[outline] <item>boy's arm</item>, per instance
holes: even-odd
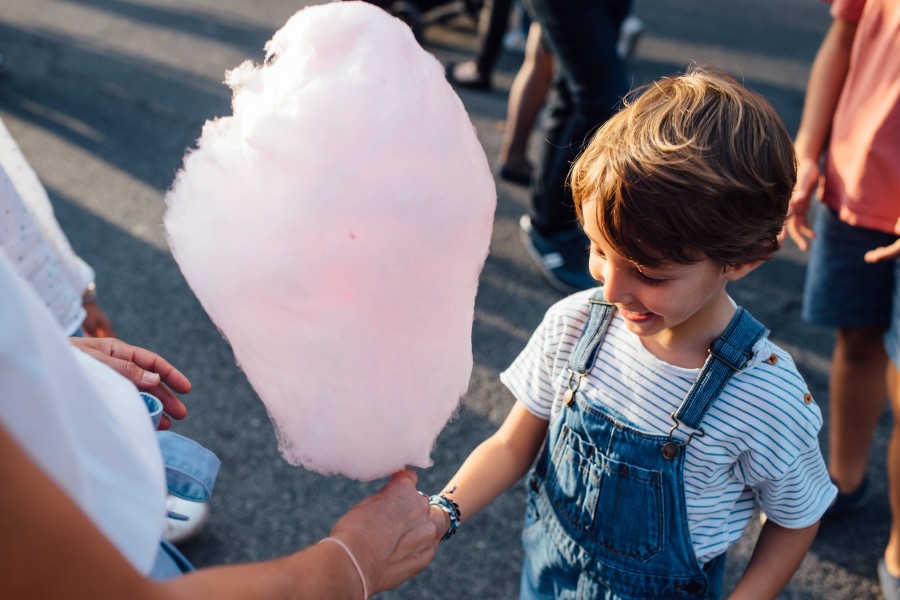
[[[795,149],[798,159],[798,178],[794,193],[791,199],[787,231],[801,250],[806,250],[814,234],[807,221],[807,213],[819,176],[819,160],[827,139],[835,109],[849,68],[850,54],[857,24],[840,18],[835,18],[817,54],[812,67],[806,93],[801,121],[795,143]]]
[[[760,534],[747,568],[730,596],[730,600],[758,600],[777,597],[793,575],[808,551],[816,534],[819,523],[800,529],[788,529],[767,520]]]
[[[521,402],[516,402],[498,431],[478,446],[469,456],[444,488],[443,493],[459,505],[462,520],[468,520],[521,478],[531,466],[547,433],[548,422],[534,415]],[[449,517],[445,517],[446,526],[438,534],[443,535],[449,526]],[[433,507],[432,511],[439,511],[445,515],[440,509]]]

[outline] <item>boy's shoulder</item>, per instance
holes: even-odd
[[[753,407],[753,412],[761,418],[777,414],[783,416],[769,424],[783,426],[800,421],[808,422],[816,432],[821,425],[821,414],[805,380],[798,370],[791,354],[779,346],[766,335],[754,346],[752,357],[745,368],[735,374],[729,388],[733,400]]]
[[[776,377],[801,377],[791,354],[776,343],[771,338],[771,332],[767,329],[764,335],[757,341],[752,350],[752,355],[747,364],[738,374],[751,372],[755,369],[764,369],[770,372]]]
[[[543,321],[544,327],[561,328],[565,329],[576,328],[580,331],[587,321],[591,308],[590,299],[602,288],[598,287],[574,293],[556,302],[546,311]]]
[[[589,289],[580,291],[563,298],[552,305],[547,311],[547,315],[553,317],[572,315],[585,315],[589,314],[591,305],[589,300],[602,288],[596,287]]]

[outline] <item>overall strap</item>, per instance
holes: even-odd
[[[732,376],[746,366],[753,356],[752,347],[769,331],[740,306],[724,332],[710,346],[708,356],[697,379],[673,417],[676,423],[682,423],[693,429],[699,429],[701,422]]]
[[[581,336],[569,359],[569,367],[571,371],[582,376],[586,374],[593,362],[599,347],[606,333],[615,311],[614,305],[606,302],[603,293],[603,287],[597,289],[589,301],[590,305],[589,317]]]
[[[570,408],[574,403],[574,398],[582,380],[590,369],[594,361],[600,345],[606,333],[615,311],[615,306],[605,301],[602,288],[598,288],[590,300],[590,311],[587,323],[569,359],[569,379],[562,400],[564,405]]]

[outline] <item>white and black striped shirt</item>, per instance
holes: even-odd
[[[738,539],[752,515],[755,499],[773,522],[789,528],[801,528],[817,522],[837,493],[824,464],[817,435],[822,425],[822,417],[790,355],[764,337],[756,346],[753,360],[744,370],[734,375],[701,424],[707,435],[695,438],[686,448],[684,479],[689,530],[696,556],[701,565],[722,553]],[[665,436],[673,424],[669,415],[676,411],[701,370],[677,367],[663,362],[646,350],[637,336],[627,330],[618,312],[614,317],[593,366],[579,387],[579,395],[636,429]],[[524,350],[501,376],[501,380],[534,415],[546,420],[559,412],[567,378],[567,363],[587,320],[592,289],[568,297],[551,307]]]

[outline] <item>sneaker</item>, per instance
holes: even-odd
[[[209,507],[207,502],[197,502],[185,500],[169,493],[166,503],[168,514],[163,538],[173,544],[182,543],[192,538],[200,532],[207,522],[209,517]]]
[[[620,33],[617,45],[617,50],[620,57],[623,61],[628,61],[632,58],[638,42],[644,30],[644,25],[641,19],[633,15],[629,15],[623,22],[620,28]]]
[[[836,519],[841,518],[859,510],[865,506],[872,498],[872,493],[870,484],[867,475],[856,489],[849,493],[842,493],[839,491],[834,501],[823,515],[822,519]]]
[[[534,229],[528,215],[523,215],[520,220],[520,238],[527,251],[535,261],[552,287],[560,292],[568,294],[595,287],[599,284],[590,275],[588,269],[589,252],[587,239],[579,227],[548,237],[544,237]]]
[[[517,28],[510,31],[505,34],[503,40],[503,49],[524,54],[526,46],[526,35],[519,29]]]
[[[885,600],[900,600],[900,578],[894,576],[888,571],[883,558],[881,558],[878,563],[877,569],[879,582],[882,593]]]

